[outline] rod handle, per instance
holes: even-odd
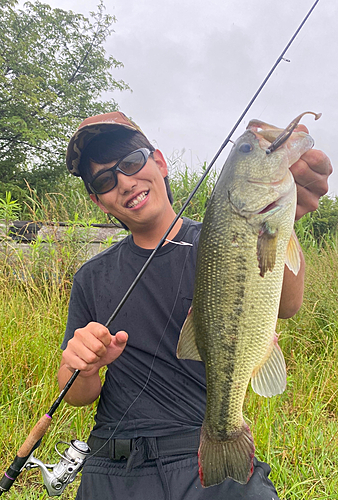
[[[45,414],[36,424],[33,428],[28,436],[18,451],[17,454],[18,457],[25,457],[29,456],[31,452],[37,443],[45,434],[51,424],[52,420],[48,414]]]
[[[9,490],[22,470],[33,451],[39,446],[41,439],[45,434],[49,427],[52,420],[50,415],[45,414],[36,424],[20,448],[14,460],[0,481],[0,496],[4,492]]]

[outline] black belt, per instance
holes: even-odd
[[[169,436],[153,437],[152,438],[140,437],[133,439],[113,439],[107,440],[90,435],[88,444],[91,449],[91,455],[99,457],[109,458],[113,460],[126,461],[126,472],[140,465],[147,460],[155,460],[160,477],[166,500],[170,500],[171,496],[164,470],[161,458],[167,456],[190,454],[197,455],[200,438],[200,429],[193,431]]]
[[[110,439],[108,442],[107,439],[95,437],[91,434],[88,440],[88,444],[91,449],[91,455],[108,458],[115,460],[124,460],[132,458],[132,456],[141,455],[143,460],[137,459],[136,461],[141,463],[147,459],[156,459],[160,457],[176,455],[197,453],[200,439],[200,428],[194,431],[182,433],[169,436],[153,437],[151,438],[141,437],[133,439]],[[132,466],[136,466],[135,462]]]

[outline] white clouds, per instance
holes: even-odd
[[[124,68],[116,71],[114,76],[129,83],[134,92],[114,93],[115,98],[124,112],[133,117],[152,141],[156,142],[166,155],[170,156],[174,150],[187,150],[185,158],[188,164],[197,165],[205,160],[210,161],[215,153],[313,3],[313,0],[284,0],[280,2],[264,0],[110,0],[105,2],[108,12],[116,16],[115,32],[107,43],[107,51],[124,63]],[[324,113],[320,121],[314,122],[309,116],[304,119],[316,141],[316,147],[324,149],[334,162],[338,157],[335,146],[335,138],[338,119],[338,73],[337,64],[338,42],[336,25],[338,3],[321,1],[287,53],[290,63],[282,62],[245,119],[246,124],[251,118],[257,118],[283,127],[302,111],[311,110]],[[53,6],[85,13],[96,8],[97,0],[44,0]],[[338,174],[330,181],[330,189],[338,195]],[[236,135],[244,130],[243,124]]]

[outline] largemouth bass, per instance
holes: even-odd
[[[240,483],[247,483],[253,471],[254,444],[251,432],[242,415],[242,408],[249,380],[255,393],[268,397],[282,393],[286,386],[286,366],[275,331],[279,307],[285,263],[296,275],[300,267],[300,248],[293,230],[296,206],[296,187],[289,167],[313,146],[314,140],[304,132],[292,132],[290,126],[285,131],[254,119],[234,145],[219,177],[207,207],[199,243],[194,294],[191,308],[182,329],[177,350],[177,357],[204,361],[206,370],[207,401],[199,448],[199,468],[201,483],[206,487],[217,484],[229,477]]]

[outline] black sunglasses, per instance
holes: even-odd
[[[127,176],[133,175],[140,171],[143,168],[152,152],[146,148],[141,148],[130,153],[121,159],[112,167],[106,170],[101,171],[96,174],[88,185],[94,194],[104,194],[110,191],[116,187],[118,181],[117,176],[117,171]]]

